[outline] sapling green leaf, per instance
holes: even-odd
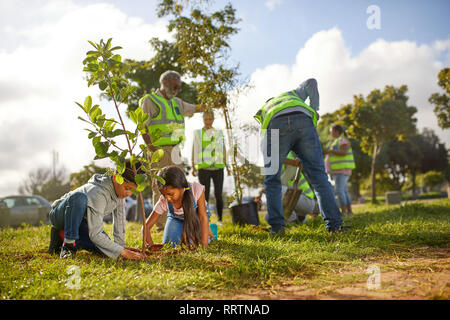
[[[84,102],[84,106],[83,110],[84,109],[86,113],[89,113],[91,109],[92,105],[92,100],[91,96],[87,96],[89,97],[86,97]]]
[[[92,124],[92,123],[86,120],[80,116],[78,116],[78,120],[79,119],[87,123]]]
[[[125,162],[125,158],[119,156],[117,159],[119,160],[116,162],[117,166],[117,171],[119,174],[123,174],[126,168]]]
[[[164,155],[164,151],[163,149],[159,149],[155,151],[152,155],[151,160],[151,164],[155,163],[160,161]]]
[[[131,166],[133,166],[138,162],[138,158],[133,154],[132,156],[131,154],[130,161]]]
[[[95,122],[97,117],[101,115],[102,113],[102,112],[99,106],[94,106],[89,112],[89,116],[92,121]]]
[[[99,87],[101,91],[104,91],[107,87],[107,82],[104,80],[103,80],[99,82]]]
[[[138,191],[140,192],[144,190],[148,183],[148,176],[145,174],[139,174],[135,176],[135,181],[138,186],[137,191]]]
[[[99,134],[96,132],[91,131],[88,136],[89,139],[91,139],[97,136]]]
[[[159,175],[150,174],[150,177],[156,179],[163,185],[165,185],[166,182],[165,181],[162,177],[158,176]]]
[[[119,174],[115,174],[115,179],[117,183],[121,185],[122,183],[123,185],[124,179],[120,174]]]

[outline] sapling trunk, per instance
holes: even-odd
[[[230,147],[229,150],[233,150],[232,155],[233,155],[232,166],[233,175],[234,177],[235,187],[237,198],[238,204],[242,204],[242,189],[240,185],[240,176],[237,167],[237,149],[234,147],[232,131],[232,128],[228,112],[226,105],[223,105],[222,107],[224,115],[226,126],[228,137]]]
[[[143,225],[143,238],[142,251],[145,255],[146,243],[146,230],[145,223],[146,219],[145,212],[144,203],[143,199],[142,192],[139,192],[139,197],[141,205],[141,210]]]

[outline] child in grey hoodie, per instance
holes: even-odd
[[[61,258],[73,257],[77,250],[83,249],[103,254],[112,258],[122,257],[134,260],[144,258],[143,254],[125,248],[125,229],[126,217],[124,207],[124,199],[132,194],[131,190],[136,189],[135,177],[129,161],[126,160],[126,169],[123,175],[124,181],[121,185],[116,180],[116,175],[111,176],[104,174],[96,174],[84,185],[66,194],[52,204],[52,209],[50,213],[50,221],[52,225],[51,237],[49,249],[50,253],[60,253]],[[103,218],[112,212],[113,217],[113,232],[114,242],[109,238],[103,228]],[[63,232],[64,242],[60,239]],[[136,168],[141,166],[137,163]]]

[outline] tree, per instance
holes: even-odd
[[[354,96],[354,104],[350,116],[351,123],[348,129],[350,135],[358,139],[361,143],[362,150],[372,156],[371,175],[372,203],[376,203],[376,163],[381,151],[386,143],[395,139],[402,141],[415,134],[416,130],[416,120],[413,116],[418,110],[414,107],[407,105],[408,96],[406,96],[407,86],[403,85],[399,89],[392,86],[386,86],[384,92],[376,89],[369,94],[366,99],[362,95]]]
[[[434,111],[438,119],[438,124],[442,129],[446,129],[450,128],[450,72],[450,68],[444,68],[439,72],[438,77],[438,85],[445,90],[445,94],[433,93],[429,99],[430,103],[435,105]]]
[[[420,172],[425,173],[432,170],[440,171],[442,172],[446,170],[449,164],[447,150],[444,143],[441,143],[439,138],[432,129],[424,128],[422,132],[415,141],[422,152],[424,156],[421,161],[420,168]]]
[[[445,181],[444,175],[442,172],[438,172],[433,170],[422,175],[420,181],[421,179],[421,184],[428,189],[429,192],[432,187],[441,184]]]
[[[64,167],[55,168],[47,167],[40,167],[28,173],[27,178],[23,181],[18,190],[19,194],[30,195],[39,195],[52,202],[52,201],[56,200],[66,193],[70,191],[70,184],[66,182]]]
[[[104,174],[108,172],[108,168],[101,167],[94,164],[96,163],[92,162],[88,165],[85,165],[82,170],[70,174],[69,178],[69,182],[72,189],[75,189],[87,183],[91,177],[95,174]]]
[[[186,1],[186,7],[173,0],[163,0],[159,3],[158,17],[170,16],[168,31],[174,33],[175,45],[181,55],[178,60],[184,70],[192,77],[200,80],[194,84],[198,95],[198,99],[201,104],[220,109],[224,117],[227,131],[229,147],[232,157],[231,166],[234,178],[235,190],[234,196],[240,205],[243,196],[239,168],[237,163],[238,149],[234,142],[234,138],[231,117],[236,106],[232,104],[230,93],[238,87],[238,66],[228,66],[229,38],[238,32],[236,26],[239,22],[236,16],[235,10],[229,3],[221,10],[208,14],[201,11],[198,6],[208,1]],[[182,14],[186,11],[190,12],[188,16]]]
[[[88,137],[92,141],[96,154],[95,159],[109,158],[116,164],[115,181],[121,185],[125,180],[122,176],[126,168],[126,156],[130,159],[137,186],[135,194],[139,196],[143,225],[145,222],[145,215],[142,191],[151,183],[151,179],[155,178],[164,182],[164,180],[153,173],[157,168],[149,167],[154,163],[159,161],[163,155],[163,150],[159,149],[152,153],[146,144],[141,144],[137,147],[139,137],[147,132],[145,124],[149,116],[139,107],[129,113],[131,119],[136,125],[135,131],[128,131],[125,126],[119,106],[128,103],[129,96],[137,89],[124,77],[130,67],[122,62],[122,57],[114,52],[122,48],[118,46],[112,47],[112,37],[105,42],[102,38],[99,43],[89,42],[94,49],[87,52],[83,64],[83,71],[87,72],[88,86],[96,85],[113,103],[119,119],[107,118],[99,105],[93,105],[92,97],[86,97],[83,104],[76,102],[88,118],[79,117],[79,119],[89,124],[92,129],[85,129],[89,132]],[[146,231],[144,224],[142,251],[145,253]],[[126,146],[120,146],[115,140],[120,137],[125,139]],[[135,165],[139,162],[143,164],[140,169],[143,173],[138,173]],[[117,124],[120,128],[116,129]]]
[[[417,136],[414,136],[405,141],[392,140],[386,143],[384,149],[384,155],[383,168],[386,172],[386,178],[390,181],[391,189],[398,190],[400,191],[407,181],[409,175],[413,181],[412,182],[413,196],[415,193],[415,177],[423,157],[423,153],[417,143]]]

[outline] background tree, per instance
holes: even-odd
[[[92,162],[88,165],[83,166],[83,169],[77,172],[71,173],[69,177],[69,182],[72,190],[73,190],[87,183],[91,177],[95,174],[104,174],[108,172],[109,168],[102,167],[98,166],[93,162]]]
[[[230,47],[228,43],[230,37],[238,32],[236,26],[239,22],[236,16],[235,9],[229,4],[222,9],[209,14],[199,10],[200,6],[209,1],[186,1],[185,7],[177,1],[169,0],[161,0],[158,6],[158,17],[171,16],[168,27],[169,32],[173,32],[175,40],[175,45],[180,54],[179,61],[184,69],[192,78],[199,79],[195,84],[198,100],[201,104],[215,108],[220,108],[223,114],[227,131],[229,150],[232,156],[231,166],[233,174],[235,187],[235,197],[241,204],[242,196],[241,176],[237,162],[238,150],[235,146],[231,117],[236,106],[231,99],[230,93],[238,87],[238,66],[228,66],[229,51]],[[188,15],[183,15],[183,12],[188,12]]]
[[[386,86],[384,92],[376,89],[369,94],[366,99],[362,95],[354,96],[354,104],[350,116],[351,123],[348,129],[350,135],[358,138],[361,143],[362,150],[372,156],[371,173],[371,181],[372,203],[376,203],[376,163],[381,151],[386,143],[392,140],[397,139],[401,141],[415,134],[416,130],[416,120],[413,116],[418,110],[414,107],[407,105],[408,96],[406,96],[407,86],[403,85],[399,89],[392,86]]]
[[[415,175],[420,165],[421,159],[423,158],[423,154],[416,142],[417,142],[417,135],[405,141],[392,140],[386,143],[384,147],[385,159],[381,162],[385,163],[383,167],[386,172],[386,178],[390,181],[391,189],[400,191],[407,181],[409,175],[415,180]],[[415,181],[413,181],[413,194],[415,187]]]
[[[442,129],[446,129],[450,128],[450,72],[450,68],[444,68],[439,72],[438,77],[438,85],[445,90],[445,94],[433,93],[429,99],[430,103],[435,105],[434,111],[438,119],[438,124]]]
[[[432,129],[424,128],[422,132],[415,140],[415,142],[423,153],[423,158],[421,159],[420,170],[421,173],[425,173],[429,171],[434,170],[444,172],[447,168],[449,164],[448,159],[448,151],[444,143],[441,143],[439,138]]]
[[[59,198],[66,193],[70,191],[70,184],[66,180],[65,167],[41,167],[29,172],[27,178],[23,181],[18,190],[19,194],[28,195],[39,195],[51,202]]]
[[[421,175],[420,180],[422,186],[426,188],[427,188],[427,192],[430,192],[433,187],[441,184],[444,183],[445,179],[444,174],[441,172],[435,171],[433,170]]]

